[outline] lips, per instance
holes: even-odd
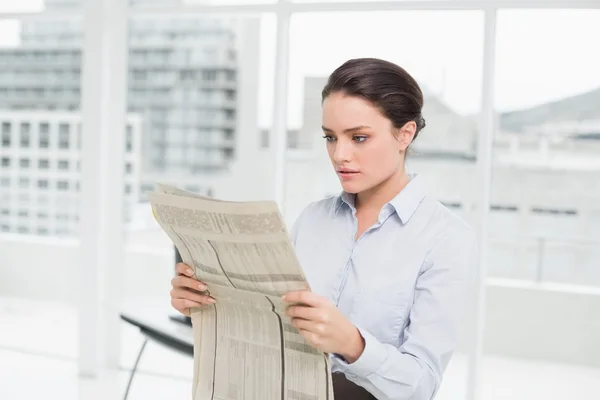
[[[350,178],[355,176],[359,174],[359,171],[354,170],[350,169],[343,168],[341,169],[337,169],[337,172],[340,177],[345,178]]]

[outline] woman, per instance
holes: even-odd
[[[475,239],[470,227],[428,195],[420,178],[405,171],[407,149],[425,125],[422,115],[423,95],[416,81],[402,68],[392,63],[376,59],[353,59],[345,63],[332,73],[322,93],[322,127],[328,153],[343,188],[341,195],[313,202],[304,209],[292,228],[292,241],[312,291],[291,292],[283,298],[287,302],[303,306],[289,306],[288,313],[304,338],[319,350],[332,354],[332,369],[379,399],[432,399],[440,387],[442,376],[457,342],[457,332],[469,275],[475,259]],[[215,301],[195,291],[205,289],[205,285],[190,278],[192,272],[185,264],[177,264],[178,277],[173,279],[172,306],[188,315],[190,308]]]

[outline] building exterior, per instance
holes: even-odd
[[[59,111],[16,111],[0,111],[0,231],[7,232],[56,236],[75,236],[78,230],[81,178],[81,118],[79,112]],[[124,174],[125,174],[124,203],[125,221],[130,221],[133,207],[139,200],[141,130],[142,126],[140,117],[130,115],[127,119]]]
[[[240,42],[258,41],[259,24],[249,19],[243,21],[220,18],[191,18],[183,16],[175,18],[132,18],[130,28],[128,111],[141,115],[144,122],[142,141],[142,172],[154,176],[177,174],[185,178],[225,170],[234,158],[238,132],[241,75],[254,80],[258,78],[239,73]],[[27,20],[22,22],[21,47],[0,50],[0,109],[27,110],[78,110],[80,105],[82,27],[79,19],[59,20]],[[74,0],[46,0],[47,9],[74,6],[80,2]],[[251,98],[247,104],[255,105],[256,99]],[[251,63],[258,62],[255,52]],[[146,0],[135,3],[155,4]]]

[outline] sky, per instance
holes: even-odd
[[[483,13],[479,11],[390,11],[363,13],[312,13],[293,15],[291,22],[288,120],[290,127],[299,127],[301,123],[304,76],[326,76],[347,59],[357,57],[379,57],[398,63],[416,78],[424,89],[437,95],[455,111],[464,115],[478,112],[480,108],[483,53]],[[521,109],[594,89],[600,87],[600,54],[597,50],[597,40],[600,36],[600,10],[503,10],[498,13],[495,92],[496,108],[501,111]],[[263,126],[271,123],[275,50],[275,17],[271,15],[262,17],[259,94],[260,113],[259,120]],[[11,46],[18,42],[18,23],[0,19],[0,46]],[[0,0],[0,11],[23,11],[40,9],[41,0],[20,0],[18,4],[9,0]]]

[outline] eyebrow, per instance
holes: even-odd
[[[362,125],[351,128],[346,129],[345,128],[344,133],[350,133],[355,132],[359,130],[367,128],[371,128],[370,126]],[[324,131],[333,133],[333,130],[328,128],[324,126],[322,126],[322,130]]]

